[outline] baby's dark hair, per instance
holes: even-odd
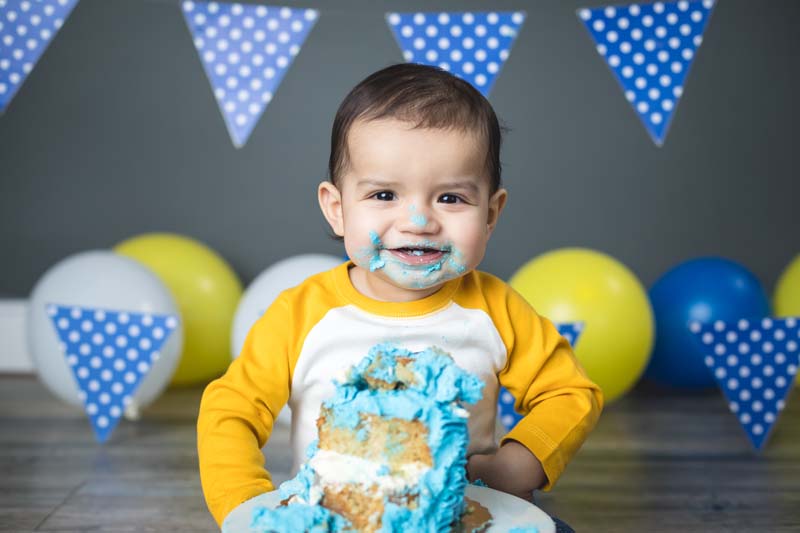
[[[416,128],[426,128],[457,129],[476,133],[485,141],[487,149],[486,170],[490,178],[490,193],[496,192],[501,186],[500,150],[502,138],[502,131],[494,111],[487,99],[469,83],[439,68],[413,63],[404,63],[390,66],[370,75],[353,88],[340,105],[333,123],[329,164],[329,179],[335,186],[339,186],[342,174],[347,166],[347,139],[350,128],[356,120],[376,120],[384,118],[392,118],[413,123]]]

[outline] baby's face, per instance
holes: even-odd
[[[490,184],[485,168],[486,149],[482,141],[469,132],[437,129],[413,129],[409,123],[391,119],[373,121],[356,121],[348,135],[348,163],[337,192],[341,195],[341,219],[339,224],[332,222],[334,232],[343,237],[347,253],[357,266],[350,273],[356,288],[375,298],[390,301],[405,301],[421,298],[433,293],[445,282],[461,275],[476,267],[483,258],[488,240],[505,201],[506,193],[501,190],[490,196]]]

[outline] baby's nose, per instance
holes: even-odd
[[[402,224],[405,231],[416,233],[430,233],[436,231],[439,226],[434,215],[425,209],[413,208],[409,210],[408,217],[404,220]]]
[[[421,213],[415,212],[411,214],[410,219],[411,224],[418,227],[423,228],[428,225],[428,217]]]

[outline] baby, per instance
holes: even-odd
[[[579,366],[567,341],[515,291],[497,277],[477,271],[509,194],[501,186],[501,129],[490,103],[468,83],[440,69],[414,64],[398,64],[376,72],[357,85],[342,102],[333,124],[328,180],[318,186],[318,203],[333,232],[341,239],[351,260],[280,294],[250,331],[241,354],[222,377],[209,385],[202,398],[198,423],[198,447],[202,485],[208,507],[219,524],[233,508],[254,496],[274,489],[261,450],[268,439],[279,411],[288,403],[292,413],[292,442],[295,472],[316,435],[316,419],[322,402],[333,393],[333,377],[357,362],[377,343],[392,342],[414,351],[436,346],[451,354],[458,365],[485,381],[484,398],[470,409],[468,476],[496,489],[530,499],[534,489],[550,490],[595,424],[602,408],[602,393]],[[496,400],[501,385],[515,397],[515,409],[526,416],[498,444],[495,439]]]

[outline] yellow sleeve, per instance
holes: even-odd
[[[231,510],[252,497],[274,489],[270,474],[266,471],[261,450],[270,436],[275,418],[288,400],[291,386],[290,354],[292,319],[290,309],[286,299],[279,297],[250,330],[240,355],[229,367],[224,375],[207,386],[202,397],[197,424],[199,465],[202,487],[208,508],[219,525]]]
[[[515,399],[515,410],[525,416],[501,441],[515,440],[528,448],[542,464],[547,480],[542,489],[546,491],[551,489],[598,420],[603,404],[601,389],[589,379],[575,357],[569,344],[550,321],[538,315],[522,296],[509,287],[506,297],[508,324],[501,333],[507,348],[508,358],[506,366],[498,376],[501,385],[505,386]]]

